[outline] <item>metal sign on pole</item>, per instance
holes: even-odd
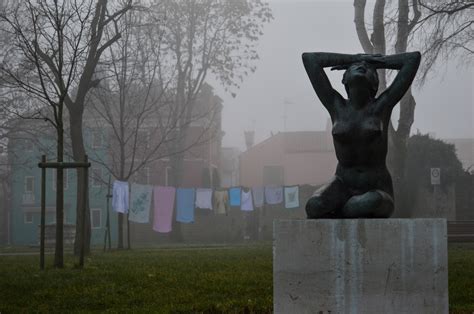
[[[440,185],[441,181],[440,179],[441,177],[441,172],[440,168],[431,168],[430,172],[431,178],[431,184],[434,185]]]

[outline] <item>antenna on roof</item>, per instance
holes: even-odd
[[[293,103],[292,101],[286,98],[285,98],[283,102],[283,114],[282,119],[283,117],[283,122],[284,126],[283,127],[283,131],[286,132],[287,130],[287,107],[288,105],[292,105]]]

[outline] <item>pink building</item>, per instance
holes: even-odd
[[[330,128],[332,126],[329,124],[325,131],[315,131],[285,132],[274,135],[249,149],[240,155],[240,184],[243,186],[262,186],[271,184],[284,185],[309,184],[316,185],[320,185],[325,183],[334,175],[337,164]]]

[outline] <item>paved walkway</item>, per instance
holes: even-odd
[[[39,255],[39,251],[37,252],[8,252],[0,253],[0,256],[26,256]],[[49,252],[45,252],[45,255],[51,255],[55,253],[51,251],[50,251]]]

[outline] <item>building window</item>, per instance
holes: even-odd
[[[168,186],[169,186],[171,179],[171,175],[172,175],[171,171],[171,167],[169,166],[168,165],[165,169],[165,185]]]
[[[93,131],[92,134],[92,148],[101,148],[102,146],[102,133],[98,131]]]
[[[24,223],[27,224],[32,224],[33,222],[33,213],[29,212],[25,212],[27,213],[24,213]]]
[[[67,190],[68,188],[69,174],[69,170],[67,169],[63,169],[63,182],[64,190]],[[58,169],[52,169],[52,187],[53,191],[56,191],[57,170]]]
[[[25,193],[34,193],[34,181],[35,177],[31,176],[26,176],[25,179]]]
[[[91,228],[96,229],[102,228],[101,227],[101,209],[91,209]]]
[[[93,167],[91,172],[92,186],[95,187],[100,187],[102,184],[102,168],[98,167]]]

